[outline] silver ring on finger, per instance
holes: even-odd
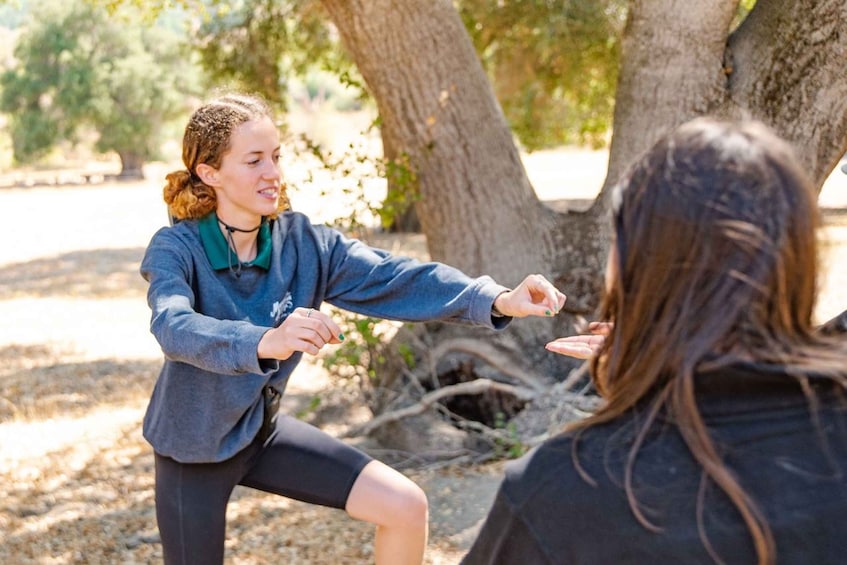
[[[312,309],[309,309],[306,317],[309,318],[311,315],[313,311]]]

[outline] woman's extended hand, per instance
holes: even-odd
[[[338,325],[327,315],[315,309],[296,308],[279,327],[271,329],[265,333],[258,344],[257,352],[259,359],[272,359],[285,360],[298,351],[312,355],[316,355],[325,344],[339,344],[344,338]]]
[[[545,348],[550,351],[560,354],[573,357],[580,359],[587,359],[597,354],[604,343],[606,337],[611,331],[613,325],[603,322],[593,322],[588,325],[589,334],[566,337],[557,339],[546,344]]]
[[[551,316],[559,312],[564,305],[567,297],[557,289],[543,276],[535,274],[526,277],[515,289],[500,294],[494,301],[494,307],[496,311],[505,316],[516,317],[533,316]]]

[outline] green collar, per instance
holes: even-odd
[[[229,249],[229,245],[218,224],[218,220],[215,212],[211,212],[198,221],[198,226],[200,238],[207,257],[213,269],[219,270],[238,266],[238,259],[236,254]],[[241,263],[245,266],[257,266],[266,270],[270,268],[271,249],[270,225],[265,220],[257,233],[257,257],[249,263]]]

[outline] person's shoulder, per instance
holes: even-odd
[[[273,218],[278,225],[288,225],[311,224],[310,219],[303,213],[292,210],[287,210],[277,214],[276,218]]]
[[[560,433],[549,438],[534,448],[521,458],[506,465],[504,483],[515,498],[526,500],[541,496],[546,492],[568,492],[569,499],[576,503],[584,494],[586,503],[590,503],[606,487],[613,486],[610,482],[609,473],[618,471],[626,455],[621,451],[620,436],[630,433],[627,429],[632,423],[629,417],[621,417],[612,421],[587,427],[579,431],[573,430]]]
[[[528,472],[539,466],[544,466],[558,464],[571,452],[573,441],[573,434],[569,432],[563,432],[555,435],[547,439],[530,450],[523,456],[507,464],[506,469],[507,473],[512,474],[520,474]]]
[[[582,482],[574,463],[573,436],[569,433],[563,433],[548,439],[532,449],[522,457],[511,462],[506,465],[503,487],[510,492],[510,497],[516,501],[529,499],[539,491],[543,492],[549,488],[549,483],[553,482],[557,485],[568,485],[581,486]]]
[[[326,225],[313,223],[311,219],[304,213],[288,210],[279,214],[274,218],[273,229],[284,235],[293,234],[302,234],[320,239],[324,239],[337,236],[340,232],[334,228]]]
[[[157,230],[153,236],[152,240],[166,241],[189,240],[193,240],[197,239],[198,231],[198,224],[197,220],[181,220],[171,225],[162,227]]]
[[[173,222],[172,224],[160,227],[156,232],[154,237],[178,237],[199,232],[198,231],[198,220],[194,219],[184,219]]]
[[[196,220],[182,220],[172,225],[160,227],[152,236],[146,251],[146,256],[157,255],[164,253],[171,254],[189,253],[200,244],[198,229]]]

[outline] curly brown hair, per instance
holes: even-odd
[[[206,164],[219,169],[223,157],[230,148],[233,132],[245,122],[265,117],[273,119],[272,111],[263,99],[255,95],[236,93],[230,93],[211,100],[196,110],[189,119],[184,132],[182,158],[185,169],[168,173],[162,194],[172,216],[179,220],[201,218],[215,209],[217,202],[214,190],[200,179],[196,171],[198,164]],[[284,183],[280,188],[278,213],[289,209],[289,202]]]

